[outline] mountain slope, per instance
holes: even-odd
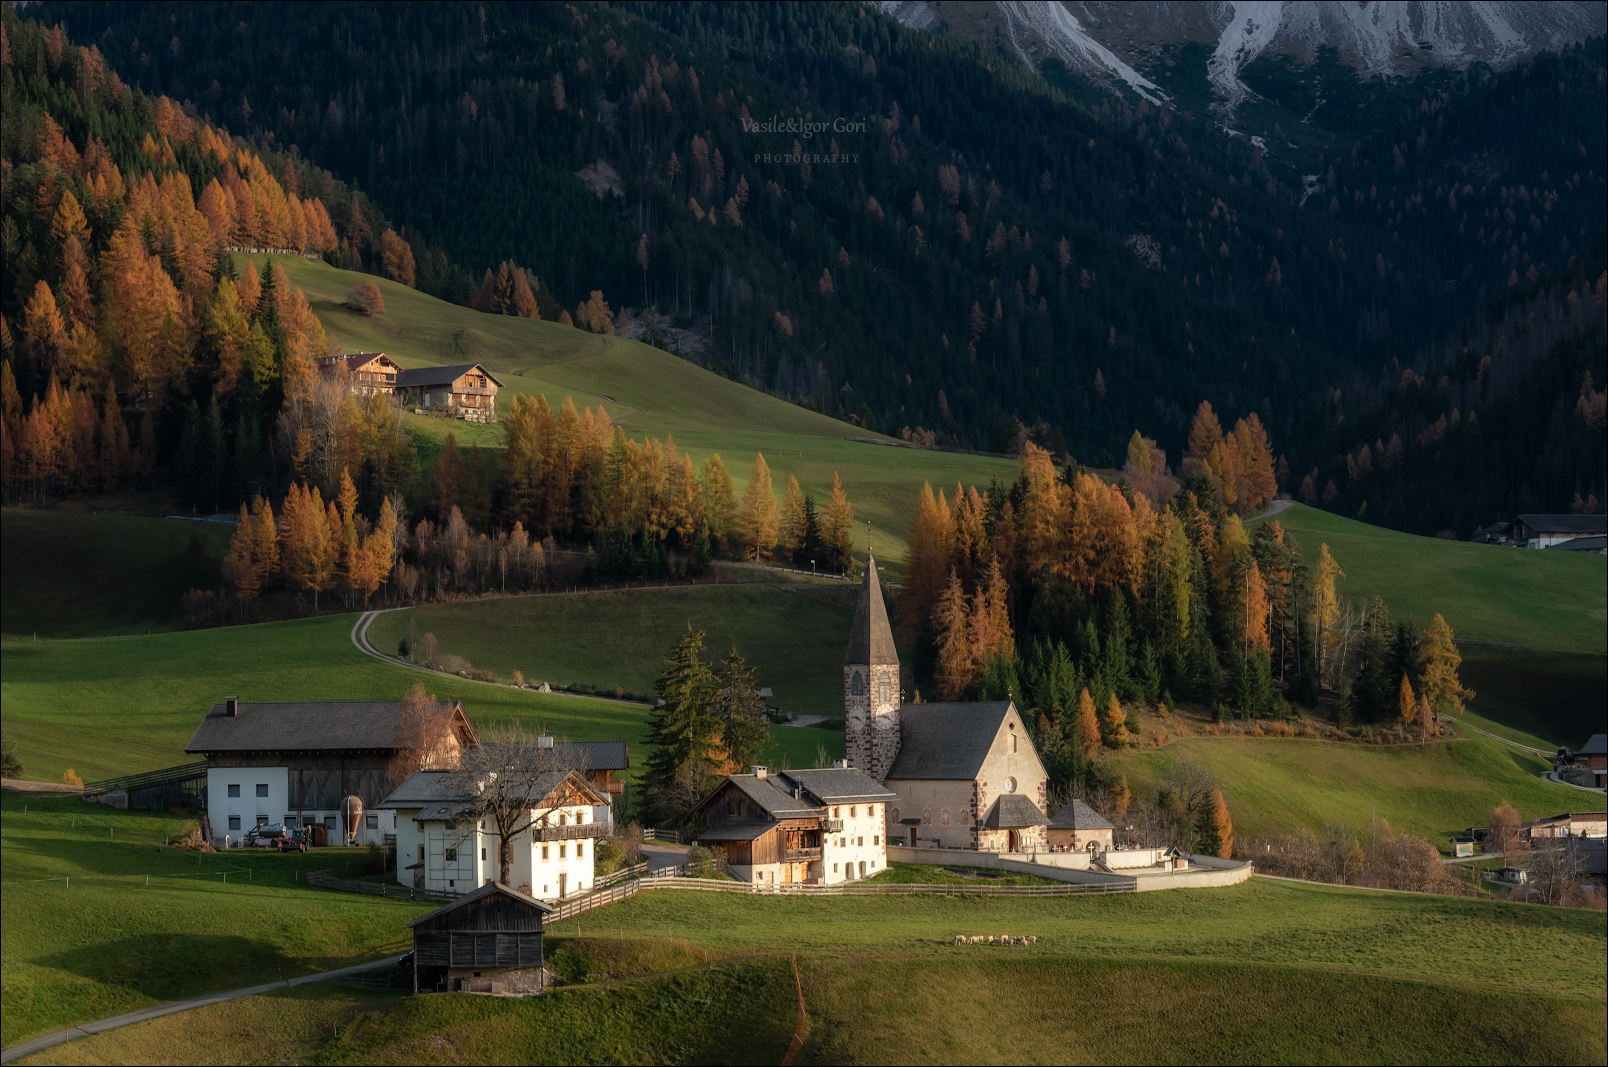
[[[509,257],[533,269],[566,307],[591,295],[657,308],[668,344],[700,338],[688,354],[734,378],[876,431],[920,430],[980,448],[1004,443],[1017,417],[1087,461],[1118,452],[1136,427],[1176,454],[1202,399],[1232,418],[1256,410],[1295,477],[1357,448],[1331,407],[1351,376],[1414,361],[1512,279],[1558,274],[1603,234],[1608,144],[1602,40],[1490,76],[1431,71],[1411,82],[1367,81],[1326,50],[1314,72],[1262,56],[1236,74],[1259,91],[1241,111],[1254,142],[1225,134],[1210,113],[1212,48],[1191,39],[1145,65],[1123,47],[1103,46],[1173,101],[1134,107],[1097,91],[1057,59],[1039,79],[1018,64],[1001,17],[981,45],[906,29],[860,4],[486,6],[398,5],[303,6],[51,3],[37,9],[108,43],[122,70],[257,138],[288,144],[370,189],[389,213],[439,241],[475,274]],[[1463,523],[1427,504],[1391,521],[1422,531]],[[1475,510],[1491,511],[1516,488],[1507,484]],[[826,122],[816,137],[787,124]]]

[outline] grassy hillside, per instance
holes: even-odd
[[[0,849],[7,887],[0,899],[6,933],[0,955],[4,1044],[73,1022],[101,1018],[163,1001],[334,968],[382,955],[403,937],[402,923],[429,907],[404,901],[376,901],[310,889],[294,880],[298,873],[345,863],[353,857],[334,851],[284,855],[235,852],[206,855],[157,848],[173,835],[189,832],[195,820],[89,806],[76,799],[6,798],[0,820]]]
[[[220,567],[232,530],[226,527],[134,517],[8,508],[0,512],[0,540],[6,565],[0,573],[0,632],[20,636],[62,637],[172,630],[185,625],[179,597],[189,588],[215,588],[220,582]]]
[[[348,637],[355,615],[146,636],[33,642],[9,640],[0,646],[0,697],[5,705],[5,735],[16,740],[27,778],[55,781],[68,766],[90,780],[188,762],[183,750],[209,704],[233,693],[248,701],[399,699],[417,680],[442,697],[462,699],[473,722],[482,727],[512,720],[542,725],[572,740],[616,739],[630,742],[636,771],[644,754],[648,710],[645,705],[562,695],[542,695],[389,665],[356,651]],[[798,766],[814,761],[816,744],[842,735],[780,726],[772,732],[778,743],[768,758]]]
[[[1356,521],[1297,504],[1277,515],[1277,521],[1296,536],[1310,565],[1316,558],[1320,543],[1327,543],[1346,575],[1341,595],[1360,600],[1376,594],[1384,598],[1394,618],[1412,617],[1425,627],[1437,612],[1442,613],[1460,638],[1523,643],[1538,649],[1588,653],[1600,656],[1608,652],[1608,557],[1594,554],[1527,551],[1410,535]]]
[[[432,605],[380,615],[369,631],[372,644],[383,651],[393,651],[410,625],[435,634],[443,651],[457,653],[507,679],[516,668],[530,678],[555,684],[579,682],[648,693],[671,647],[689,626],[706,632],[706,657],[724,656],[734,645],[757,672],[760,686],[773,688],[773,705],[804,714],[842,715],[841,662],[852,618],[852,587],[802,584],[722,585],[535,596],[485,602]],[[811,594],[834,596],[836,603],[814,598]]]
[[[996,474],[1008,481],[1015,466],[1010,461],[900,447],[882,447],[844,439],[865,431],[742,386],[651,346],[618,338],[595,335],[555,323],[484,314],[428,296],[398,284],[294,257],[273,257],[307,296],[327,331],[348,351],[383,350],[408,367],[478,361],[496,373],[505,386],[499,405],[511,403],[511,393],[544,393],[555,407],[571,394],[578,406],[595,406],[600,402],[632,436],[670,436],[699,463],[713,451],[723,455],[740,493],[755,452],[764,452],[779,491],[791,474],[819,500],[825,500],[834,470],[841,475],[862,528],[855,544],[865,545],[864,522],[872,521],[871,546],[897,569],[903,558],[903,541],[923,480],[942,486],[985,484]],[[344,309],[345,296],[358,282],[374,282],[382,289],[387,313],[371,318]],[[487,447],[502,443],[496,428],[469,430],[467,424],[418,418],[432,435],[450,429]]]
[[[1156,784],[1174,760],[1183,755],[1207,765],[1223,784],[1237,834],[1253,836],[1283,834],[1304,827],[1320,833],[1329,822],[1343,823],[1358,831],[1368,830],[1375,815],[1386,819],[1394,830],[1420,835],[1449,852],[1449,838],[1488,822],[1489,809],[1506,799],[1528,819],[1578,806],[1584,793],[1539,779],[1544,763],[1516,749],[1476,736],[1424,746],[1365,746],[1313,740],[1240,737],[1198,737],[1179,740],[1161,749],[1124,752],[1113,760],[1136,793],[1154,795]]]
[[[811,1026],[800,1062],[1225,1062],[1229,1061],[1602,1062],[1605,946],[1595,913],[1457,899],[1374,893],[1257,880],[1228,890],[1041,899],[734,897],[659,891],[610,907],[555,930],[551,956],[727,958],[725,964],[627,981],[583,983],[540,1002],[306,990],[248,999],[95,1037],[45,1053],[37,1062],[245,1061],[390,1062],[768,1062],[781,1056],[793,1017],[791,954],[796,952]],[[130,1004],[151,1001],[157,975],[95,968],[94,938],[120,947],[132,929],[188,928],[171,903],[141,889],[120,893],[124,912],[86,929],[77,955],[44,944],[45,910],[6,895],[6,972],[78,989],[80,1011],[96,1009],[95,993]],[[415,909],[393,903],[298,891],[265,873],[279,856],[257,866],[264,883],[249,894],[194,878],[185,907],[201,916],[232,907],[243,921],[229,931],[261,954],[291,942],[283,923],[264,921],[282,901],[323,913],[343,904],[370,912],[347,925],[396,930]],[[2,824],[8,871],[18,851],[38,870],[98,865],[89,840],[71,847],[46,839],[14,842],[10,811]],[[61,1021],[66,1005],[46,1010],[6,997],[7,1043]],[[1037,945],[1013,949],[951,946],[955,933],[1033,933]],[[233,958],[221,953],[186,989],[244,984],[219,971]],[[268,1044],[219,1042],[218,1035],[266,1031]],[[1001,1004],[1012,1004],[1009,1027],[1001,1025]],[[85,973],[63,973],[69,958]],[[294,949],[277,949],[310,968]]]

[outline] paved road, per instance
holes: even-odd
[[[261,994],[308,983],[322,981],[396,964],[401,956],[391,956],[386,958],[335,970],[161,1005],[94,1022],[71,1026],[65,1030],[41,1037],[0,1052],[0,1063],[9,1063],[14,1060],[66,1042],[75,1037],[84,1037],[120,1027],[243,997]]]
[[[670,867],[678,866],[687,862],[687,848],[661,844],[643,844],[642,849],[643,856],[650,863],[650,872]]]

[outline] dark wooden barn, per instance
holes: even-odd
[[[414,990],[433,989],[456,992],[535,994],[544,992],[543,918],[555,910],[541,902],[496,883],[489,883],[409,923],[414,935]]]

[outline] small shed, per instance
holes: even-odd
[[[1453,840],[1455,858],[1465,858],[1474,856],[1475,852],[1475,840],[1471,837],[1462,837]]]
[[[556,910],[535,899],[493,881],[436,910],[408,922],[414,937],[414,992],[422,988],[454,992],[531,995],[545,992],[543,925],[545,917]]]

